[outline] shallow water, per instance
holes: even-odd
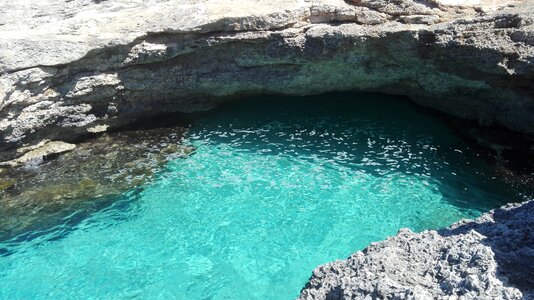
[[[195,122],[186,140],[198,148],[190,158],[171,161],[152,183],[114,199],[109,206],[89,215],[77,211],[51,230],[33,232],[32,238],[14,238],[0,243],[0,299],[70,299],[74,298],[115,299],[119,298],[164,299],[288,299],[296,297],[317,264],[344,257],[405,227],[418,231],[446,226],[462,218],[472,217],[507,202],[524,200],[524,195],[506,185],[479,153],[464,143],[438,120],[395,98],[377,95],[342,94],[294,99],[270,97],[228,105]]]

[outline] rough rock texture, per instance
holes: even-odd
[[[240,0],[229,3],[225,0],[154,0],[150,1],[102,0],[29,0],[25,1],[0,1],[0,162],[23,154],[18,148],[37,144],[43,140],[69,141],[96,129],[118,126],[146,116],[164,111],[190,112],[208,109],[229,97],[270,93],[301,95],[330,91],[361,90],[408,95],[418,103],[485,124],[495,124],[532,134],[534,114],[534,1],[448,0],[280,0],[267,1]]]
[[[149,182],[153,179],[153,175],[160,171],[167,161],[192,155],[194,148],[182,145],[182,138],[186,128],[180,125],[167,127],[105,133],[99,136],[77,144],[75,149],[72,144],[61,145],[55,142],[50,142],[29,152],[17,160],[17,167],[0,168],[0,242],[30,232],[37,227],[40,231],[63,222],[75,212],[92,212],[108,205],[110,201],[117,201],[117,197]],[[71,150],[53,159],[45,159],[52,153],[67,149]],[[0,256],[2,251],[0,246]]]
[[[461,221],[444,230],[414,233],[407,229],[401,229],[397,235],[382,242],[376,243],[342,261],[331,262],[315,269],[311,278],[301,293],[300,299],[534,299],[534,200],[520,204],[512,204],[493,211],[473,221],[467,220]]]

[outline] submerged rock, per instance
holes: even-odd
[[[46,227],[43,223],[54,225],[64,217],[84,207],[95,206],[149,182],[154,174],[170,159],[185,157],[193,152],[195,148],[181,145],[185,127],[162,128],[108,133],[69,147],[75,149],[49,160],[40,160],[32,164],[24,164],[19,166],[1,169],[0,188],[0,239],[6,239],[28,231],[28,229]],[[40,151],[51,142],[29,152]],[[17,160],[22,160],[27,154]]]
[[[401,229],[397,235],[382,242],[374,243],[364,250],[352,254],[348,259],[329,263],[315,269],[309,281],[301,292],[300,299],[501,299],[532,299],[534,295],[534,201],[518,204],[510,204],[502,208],[494,210],[475,220],[467,220],[461,221],[444,230],[414,233],[407,229]]]
[[[101,132],[146,116],[171,111],[188,112],[206,110],[231,97],[266,93],[302,95],[333,91],[362,90],[407,95],[416,102],[460,117],[478,120],[481,124],[494,124],[534,135],[534,92],[532,82],[534,78],[534,1],[447,0],[405,1],[373,0],[309,0],[272,1],[240,0],[229,5],[226,1],[164,0],[146,4],[142,1],[51,0],[46,2],[30,0],[22,2],[0,2],[0,128],[0,162],[22,155],[16,149],[45,139],[69,141],[88,132]]]

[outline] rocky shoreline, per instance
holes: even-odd
[[[412,232],[408,229],[401,229],[397,235],[389,238],[385,241],[374,243],[364,250],[355,253],[345,260],[337,261],[320,266],[313,271],[313,275],[301,292],[300,299],[532,299],[534,295],[534,201],[517,204],[510,204],[486,214],[475,220],[464,220],[454,224],[448,228],[437,231]]]
[[[229,6],[223,1],[159,1],[149,4],[139,1],[53,0],[44,5],[40,1],[2,2],[0,8],[0,162],[24,155],[22,150],[47,140],[69,142],[88,133],[111,129],[145,117],[171,111],[189,112],[205,110],[231,98],[244,95],[275,94],[306,95],[334,91],[374,91],[408,96],[417,103],[488,125],[496,125],[533,135],[534,102],[532,82],[534,78],[534,6],[532,1],[501,1],[479,0],[460,5],[458,1],[311,0],[273,1],[241,0]]]
[[[163,0],[155,2],[118,0],[55,0],[45,1],[30,0],[20,2],[6,1],[0,2],[0,166],[10,167],[0,170],[0,214],[11,217],[0,220],[0,234],[9,238],[32,227],[41,210],[46,214],[57,213],[81,199],[116,194],[144,182],[156,163],[193,150],[178,146],[185,128],[117,134],[112,130],[164,113],[205,111],[236,97],[267,94],[308,95],[334,91],[365,91],[405,95],[418,104],[482,124],[502,127],[534,137],[534,0],[514,1],[470,0],[461,5],[455,0],[301,0],[280,1],[239,0],[231,5],[222,0]],[[336,261],[317,268],[301,294],[301,299],[386,298],[419,299],[455,297],[469,299],[517,299],[534,297],[534,234],[533,201],[498,209],[474,221],[463,221],[443,230],[417,233],[402,229],[397,236],[375,244],[343,261]],[[34,161],[47,170],[49,186],[39,186],[40,174],[31,168]],[[68,151],[57,160],[42,164],[43,158]],[[518,181],[530,183],[532,179],[528,173]],[[95,170],[111,172],[108,177],[95,174]],[[80,141],[89,136],[98,139],[85,143]],[[114,176],[123,176],[118,186]],[[128,163],[127,169],[116,169]]]

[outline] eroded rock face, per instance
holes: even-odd
[[[425,231],[421,233],[414,233],[407,229],[401,229],[397,235],[382,242],[372,244],[364,250],[355,253],[345,260],[328,263],[315,269],[309,281],[301,292],[300,299],[459,299],[521,299],[532,299],[534,295],[534,200],[520,204],[512,204],[493,211],[473,221],[460,221],[449,228],[438,231]]]
[[[11,1],[0,4],[0,104],[0,162],[23,154],[17,148],[33,145],[43,140],[68,141],[102,125],[111,128],[151,115],[171,111],[191,112],[208,109],[230,97],[270,93],[298,95],[313,94],[329,91],[360,90],[408,95],[416,102],[465,118],[475,119],[484,124],[495,124],[526,133],[534,134],[534,77],[534,2],[476,0],[465,2],[446,0],[415,1],[411,0],[310,0],[272,1],[240,0],[228,5],[227,1],[167,0],[149,2],[117,0],[98,1],[86,0],[55,0],[45,2],[34,0],[15,3]]]

